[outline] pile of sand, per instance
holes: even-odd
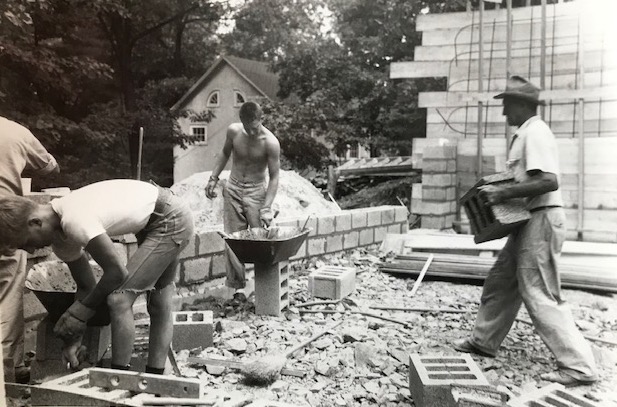
[[[341,211],[336,205],[323,197],[322,193],[307,180],[295,172],[281,170],[279,178],[279,188],[272,207],[280,211],[278,218],[297,217],[335,213]],[[196,234],[215,229],[216,226],[223,224],[223,188],[229,175],[229,171],[223,171],[220,175],[216,189],[217,197],[211,200],[205,196],[205,188],[212,172],[205,172],[197,173],[173,185],[171,189],[188,203],[194,214]]]

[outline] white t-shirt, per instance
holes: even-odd
[[[559,152],[554,135],[546,123],[538,116],[533,116],[520,126],[514,135],[510,152],[510,157],[507,164],[508,168],[512,171],[517,182],[521,182],[529,179],[528,171],[539,170],[543,172],[555,174],[560,182],[559,165]],[[527,206],[529,210],[543,206],[563,206],[563,201],[560,189],[527,199]]]
[[[53,250],[60,259],[68,262],[77,260],[83,252],[83,248],[94,238],[104,233],[111,236],[118,235],[136,233],[144,228],[153,212],[158,195],[157,187],[149,183],[133,180],[109,180],[92,184],[73,191],[68,195],[51,201],[52,208],[59,215],[64,236],[55,240],[52,245]]]

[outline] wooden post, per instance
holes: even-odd
[[[540,48],[541,52],[540,63],[540,87],[543,91],[546,89],[545,85],[546,67],[545,69],[546,59],[546,13],[547,1],[543,0],[541,2],[541,44]],[[544,121],[545,115],[545,107],[540,105],[541,117]],[[553,37],[553,47],[555,40]]]
[[[584,131],[584,98],[580,97],[577,101],[578,117],[577,115],[578,125],[578,187],[577,228],[577,240],[583,240],[584,206],[584,186],[585,166],[584,160],[585,156]],[[584,26],[582,13],[580,13],[578,19],[578,48],[577,71],[577,89],[584,89],[584,77],[585,73],[584,66],[584,33],[583,35]],[[582,12],[582,6],[580,6]]]
[[[139,131],[139,138],[138,151],[138,155],[136,175],[136,179],[139,180],[141,179],[141,172],[142,154],[143,146],[144,128],[140,126]]]
[[[328,181],[327,185],[328,189],[328,193],[334,198],[336,195],[336,190],[338,178],[338,173],[334,167],[334,166],[330,165],[329,167],[328,165]]]
[[[479,99],[478,104],[477,141],[477,170],[476,179],[481,179],[483,171],[482,164],[482,156],[483,134],[483,108],[484,102]],[[479,0],[479,46],[478,69],[478,92],[482,95],[483,89],[483,22],[484,0]]]
[[[512,0],[506,0],[507,11],[506,32],[507,37],[506,44],[506,81],[511,75],[511,59],[512,27]],[[509,154],[511,138],[511,130],[509,125],[506,119],[506,159],[509,158]]]

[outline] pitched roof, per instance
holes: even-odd
[[[173,105],[171,109],[173,111],[177,110],[184,106],[202,88],[222,64],[226,63],[255,88],[259,92],[264,96],[272,100],[278,100],[277,94],[278,90],[278,75],[269,70],[268,63],[230,56],[220,56],[214,63],[180,99],[180,100]]]

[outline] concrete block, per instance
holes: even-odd
[[[210,274],[211,257],[199,257],[199,258],[183,260],[182,265],[182,281],[186,284],[190,284],[206,280]]]
[[[384,208],[380,207],[368,211],[367,216],[367,226],[371,227],[381,225],[381,221],[383,209]]]
[[[336,216],[325,216],[323,217],[319,217],[317,221],[317,235],[323,236],[324,235],[328,235],[334,233],[335,229],[335,224]]]
[[[521,407],[544,406],[579,407],[600,407],[600,404],[594,402],[575,393],[569,391],[561,384],[554,383],[527,394],[511,399],[508,404],[509,407]]]
[[[422,199],[430,201],[445,201],[454,200],[456,192],[456,188],[454,186],[450,187],[440,187],[424,186],[422,190]]]
[[[365,209],[362,209],[358,210],[354,210],[352,213],[352,220],[351,225],[353,229],[361,228],[367,226],[367,219],[368,219],[366,210]]]
[[[418,354],[410,354],[409,388],[416,407],[449,407],[449,401],[451,397],[451,384],[479,386],[489,386],[488,382],[477,365],[469,355],[464,355],[453,357],[445,357],[440,355],[428,356],[422,356]]]
[[[211,257],[211,264],[210,279],[213,279],[226,276],[227,272],[227,266],[226,257],[224,253],[222,254],[216,254]]]
[[[427,213],[428,209],[428,205],[427,202],[429,201],[425,201],[421,199],[412,198],[411,201],[411,212],[417,214],[423,214]]]
[[[443,229],[448,228],[452,225],[447,225],[447,216],[437,216],[423,215],[421,219],[421,227],[429,229]]]
[[[174,351],[183,350],[190,350],[200,347],[204,349],[213,346],[213,311],[181,311],[179,312],[173,312],[173,335],[172,344]]]
[[[216,253],[224,251],[225,247],[225,242],[223,238],[215,231],[208,232],[202,233],[197,236],[197,255],[200,256]]]
[[[351,222],[352,217],[351,213],[345,213],[343,214],[337,214],[336,217],[336,222],[335,231],[337,232],[341,232],[350,230],[352,227],[352,220]]]
[[[445,201],[423,201],[425,205],[424,206],[426,210],[423,214],[439,216],[444,216],[455,212],[456,204],[455,202]]]
[[[387,233],[399,234],[402,233],[402,224],[395,224],[387,227]]]
[[[422,175],[422,182],[423,186],[446,187],[455,186],[456,180],[456,176],[453,174],[433,174],[429,173]]]
[[[434,146],[428,147],[428,146],[423,149],[422,153],[423,161],[424,163],[427,159],[452,159],[456,158],[456,154],[457,150],[456,146]]]
[[[328,253],[338,252],[343,250],[343,235],[341,234],[337,234],[335,235],[331,235],[326,237],[326,247],[325,251]]]
[[[281,316],[281,311],[289,306],[289,261],[282,261],[274,264],[255,264],[255,313],[258,315],[264,315]]]
[[[401,234],[405,234],[408,233],[409,229],[409,223],[407,222],[400,224],[400,232]]]
[[[407,223],[407,208],[400,206],[396,206],[392,209],[394,209],[394,221],[396,222]]]
[[[344,235],[343,245],[344,249],[354,248],[358,246],[359,238],[359,232],[357,231],[352,231]]]
[[[187,245],[182,251],[179,256],[179,260],[182,260],[187,258],[191,258],[197,256],[197,235],[194,234],[190,239],[188,244]]]
[[[428,173],[447,173],[449,168],[455,169],[456,168],[455,164],[455,160],[437,159],[426,159],[426,157],[423,161],[423,174]]]
[[[403,208],[395,207],[385,207],[388,209],[384,209],[382,213],[382,225],[386,225],[399,221],[399,217],[400,215],[399,211]],[[405,214],[401,220],[406,219],[406,211],[402,210]]]
[[[412,185],[412,190],[411,197],[414,199],[422,199],[423,195],[423,187],[422,183],[415,183],[413,184]]]
[[[356,273],[355,269],[350,267],[330,266],[323,266],[309,274],[308,285],[309,291],[313,297],[323,298],[337,300],[345,297],[352,293],[355,289],[355,279]]]
[[[326,248],[326,238],[318,237],[308,239],[307,244],[307,255],[310,256],[324,255]]]
[[[359,237],[359,245],[362,246],[370,245],[370,244],[374,243],[374,229],[372,228],[368,228],[360,230]]]
[[[513,175],[506,173],[501,173],[484,177],[473,186],[460,200],[460,204],[464,209],[469,219],[475,242],[479,243],[501,238],[507,235],[524,224],[530,219],[530,215],[526,208],[526,202],[522,199],[512,199],[497,205],[488,205],[479,195],[479,187],[483,185],[498,183],[501,185],[514,183]]]
[[[375,243],[379,243],[383,241],[386,237],[387,233],[387,227],[383,226],[379,226],[381,227],[376,227],[374,230],[374,241]]]

